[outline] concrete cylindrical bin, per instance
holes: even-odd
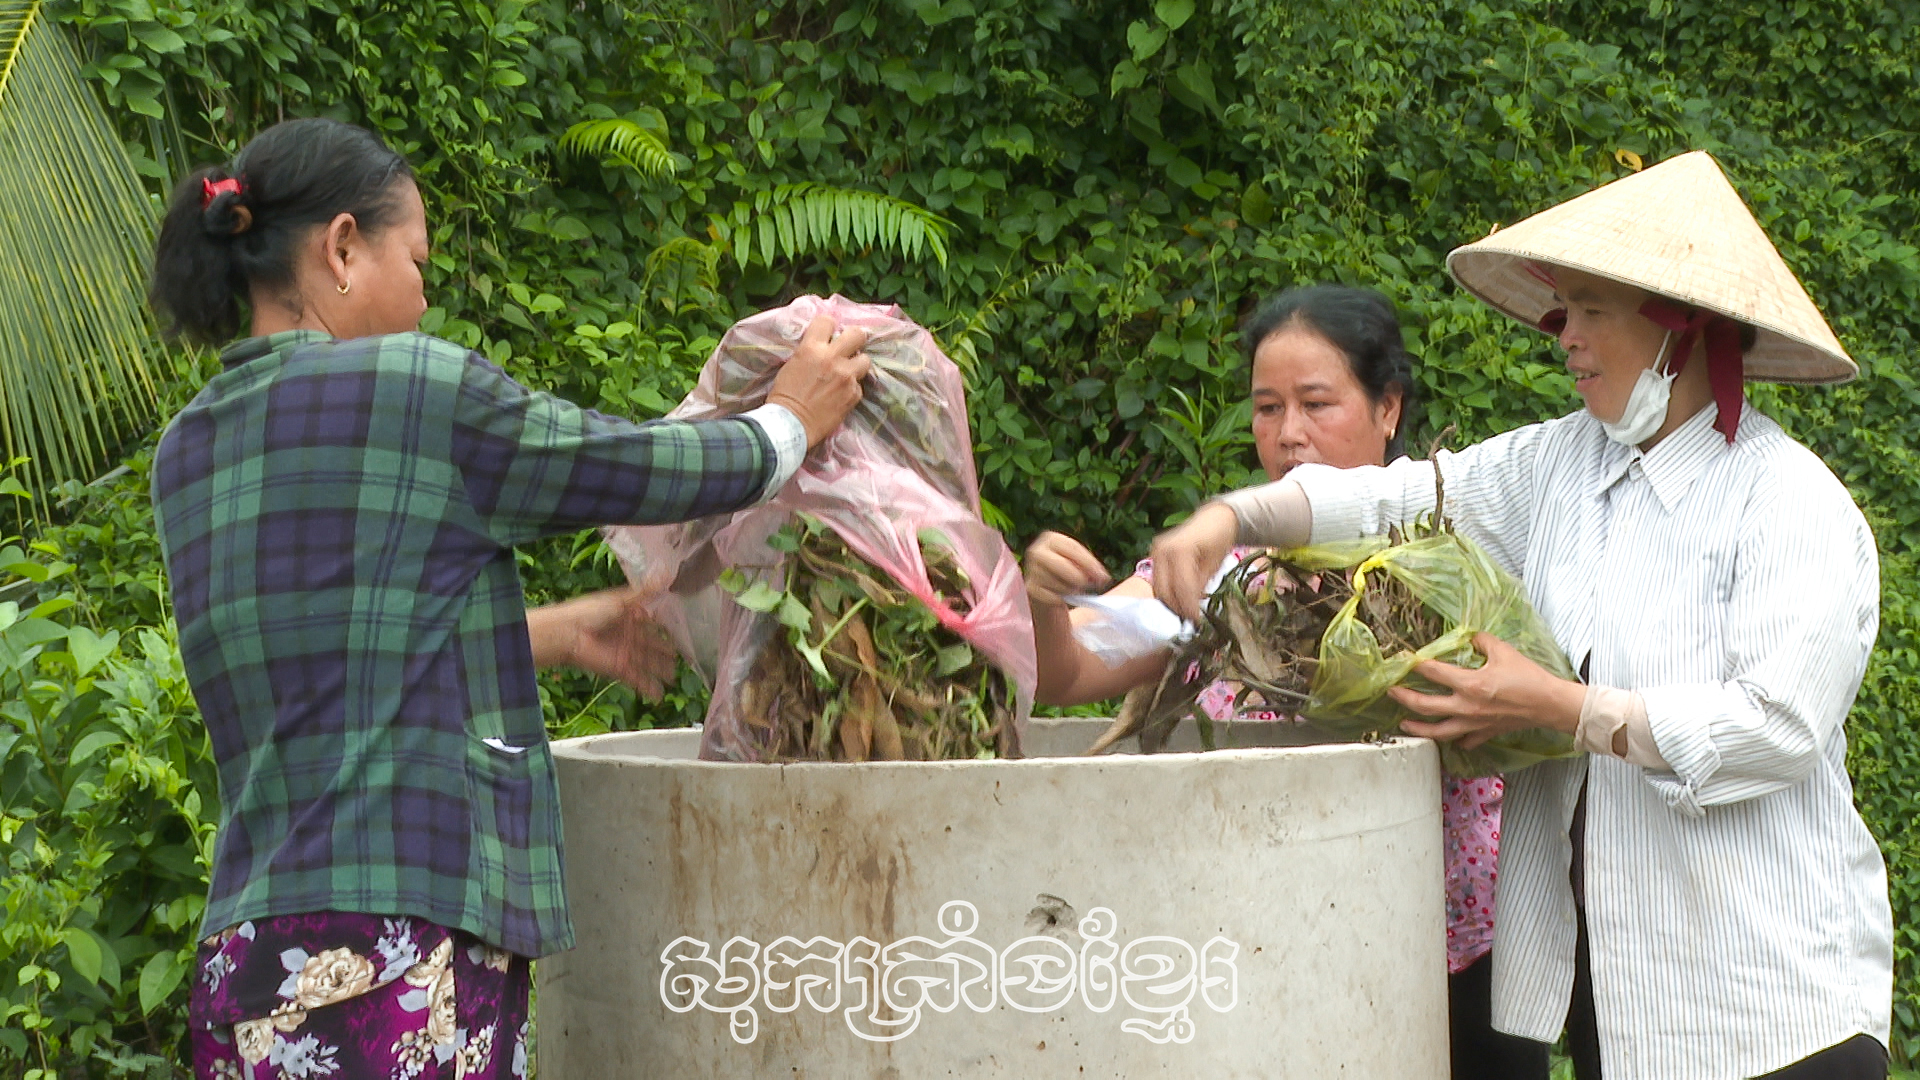
[[[696,761],[697,731],[616,733],[556,745],[578,948],[538,964],[538,1067],[546,1080],[673,1078],[1174,1077],[1445,1078],[1448,1066],[1438,765],[1430,742],[1252,747],[1302,738],[1295,725],[1238,724],[1235,749],[1212,753],[931,763],[743,765]],[[1029,753],[1076,755],[1106,722],[1037,719],[1029,730]]]

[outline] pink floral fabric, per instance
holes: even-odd
[[[1442,774],[1442,808],[1449,973],[1459,973],[1489,952],[1493,939],[1493,917],[1503,780],[1498,776],[1464,779]],[[1217,681],[1201,692],[1196,702],[1207,715],[1218,722],[1233,718],[1232,702],[1240,687],[1227,681]],[[1240,720],[1299,722],[1298,718],[1275,712],[1251,711],[1239,715]],[[1136,576],[1152,582],[1152,559],[1143,559],[1137,564]],[[1244,557],[1255,549],[1235,548],[1234,557]]]
[[[1449,972],[1457,973],[1488,953],[1493,943],[1495,890],[1503,782],[1499,775],[1469,779],[1442,774],[1442,808]]]
[[[189,1008],[194,1080],[525,1080],[528,1076],[530,962],[461,932],[414,917],[322,912],[249,920],[204,940],[200,948]]]

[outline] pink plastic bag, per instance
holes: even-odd
[[[856,304],[837,295],[827,299],[809,296],[741,321],[726,333],[691,392],[669,418],[704,419],[737,414],[762,404],[775,374],[813,318],[826,313],[840,327],[865,329],[873,367],[864,398],[837,432],[811,451],[801,469],[770,502],[749,510],[681,525],[606,528],[606,540],[658,619],[714,688],[702,742],[702,758],[759,761],[762,747],[739,713],[738,687],[760,649],[777,638],[778,623],[735,604],[716,584],[721,570],[734,566],[751,576],[775,576],[784,559],[765,540],[800,511],[823,520],[857,553],[935,611],[940,620],[1007,675],[1016,689],[1015,731],[1023,734],[1036,680],[1031,616],[1017,563],[999,533],[981,521],[962,377],[928,332],[904,317],[897,306]],[[919,550],[918,533],[929,527],[951,538],[956,559],[970,580],[964,614],[937,601]]]

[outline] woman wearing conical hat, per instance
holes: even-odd
[[[1892,987],[1891,919],[1882,855],[1853,806],[1843,727],[1878,630],[1878,562],[1872,535],[1845,488],[1817,458],[1743,400],[1743,381],[1840,382],[1858,371],[1711,157],[1693,152],[1607,185],[1452,252],[1447,265],[1463,287],[1512,317],[1557,336],[1585,409],[1425,461],[1343,471],[1302,465],[1282,481],[1220,498],[1155,544],[1156,593],[1183,615],[1196,615],[1201,586],[1234,543],[1286,546],[1379,533],[1432,507],[1437,468],[1453,523],[1519,577],[1585,682],[1562,681],[1486,634],[1478,671],[1427,663],[1420,671],[1451,694],[1393,693],[1431,722],[1407,722],[1409,733],[1474,743],[1508,730],[1538,726],[1570,732],[1588,753],[1509,774],[1503,830],[1493,991],[1496,1028],[1547,1042],[1565,1030],[1580,1078],[1885,1077]]]

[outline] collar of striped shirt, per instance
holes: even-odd
[[[1676,508],[1694,483],[1714,460],[1735,451],[1713,426],[1718,414],[1717,408],[1711,402],[1647,451],[1607,440],[1592,491],[1596,496],[1611,488],[1637,464],[1662,506],[1670,512]]]

